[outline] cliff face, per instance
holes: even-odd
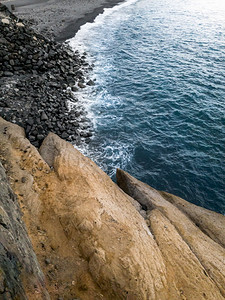
[[[8,183],[4,168],[0,162],[0,299],[49,299],[48,293],[44,285],[44,276],[41,270],[26,231],[25,226],[21,218],[21,214],[17,200]]]
[[[154,299],[156,292],[161,299],[166,297],[166,288],[167,284],[165,267],[162,256],[143,218],[133,207],[128,196],[119,189],[104,172],[99,169],[92,161],[82,155],[70,144],[51,134],[46,138],[39,152],[25,139],[23,130],[17,126],[1,120],[0,124],[1,140],[1,155],[6,159],[5,163],[8,175],[12,178],[11,185],[18,196],[26,225],[35,250],[48,282],[48,288],[53,298],[57,295],[64,295],[65,299],[76,297],[83,299],[135,299]]]
[[[83,299],[224,299],[225,293],[224,289],[225,283],[224,264],[225,266],[224,233],[225,217],[201,208],[196,209],[183,200],[171,195],[158,192],[122,171],[118,171],[118,182],[124,192],[102,171],[89,159],[85,157],[70,144],[64,141],[54,134],[49,134],[38,152],[25,137],[23,129],[0,118],[0,157],[5,166],[10,183],[18,198],[30,239],[47,281],[47,288],[52,299],[71,299],[79,297]],[[147,212],[141,208],[147,208]]]

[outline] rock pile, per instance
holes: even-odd
[[[90,67],[85,60],[85,55],[80,56],[78,52],[74,53],[66,44],[60,44],[48,39],[37,33],[22,21],[17,19],[4,5],[0,4],[0,110],[0,115],[8,120],[23,126],[25,129],[28,137],[35,146],[39,146],[45,135],[50,131],[54,132],[63,138],[72,141],[81,138],[89,138],[91,135],[91,128],[89,120],[85,116],[84,108],[78,102],[74,95],[73,91],[85,87],[85,75]],[[69,109],[70,105],[74,106],[72,110]]]

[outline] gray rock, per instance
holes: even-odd
[[[78,82],[78,86],[81,88],[85,88],[85,86],[82,82]]]
[[[48,118],[45,112],[43,111],[41,115],[41,120],[44,121],[48,120]]]
[[[8,77],[15,75],[13,73],[8,71],[4,71],[4,75]]]
[[[33,118],[29,117],[27,121],[27,122],[31,127],[34,123],[34,122]],[[29,129],[31,129],[30,126]]]
[[[92,133],[90,132],[81,132],[80,135],[81,137],[88,138],[92,136]]]
[[[37,137],[38,140],[41,141],[44,139],[44,135],[40,134],[38,134]]]
[[[32,143],[33,142],[36,140],[35,136],[31,135],[29,135],[29,139]]]
[[[71,88],[73,92],[77,92],[78,90],[79,89],[75,86],[71,86],[73,87]]]
[[[77,117],[69,111],[68,101],[75,102],[79,102],[71,91],[78,91],[75,85],[79,80],[79,88],[85,88],[84,72],[81,67],[85,65],[85,57],[80,58],[79,52],[74,53],[68,46],[56,43],[47,39],[43,36],[36,33],[24,23],[21,26],[15,23],[21,22],[14,15],[10,13],[4,5],[0,4],[0,11],[4,13],[6,19],[10,19],[10,26],[1,23],[0,42],[0,58],[3,58],[3,63],[0,62],[0,75],[3,84],[0,85],[0,110],[7,108],[1,116],[10,121],[15,120],[13,121],[26,129],[26,133],[33,145],[39,147],[42,141],[42,137],[47,135],[49,131],[57,133],[67,139],[69,139],[71,134],[77,135],[79,130],[75,130],[81,126],[79,122],[72,124]],[[20,80],[14,85],[19,89],[10,89],[6,94],[3,88],[11,76],[13,80],[18,78]],[[68,86],[68,94],[64,91]],[[56,125],[58,120],[59,126]],[[88,84],[92,84],[91,80]]]
[[[63,132],[61,136],[63,139],[66,139],[70,136],[65,132]]]
[[[87,83],[87,85],[92,86],[96,85],[95,84],[93,80],[89,80]]]

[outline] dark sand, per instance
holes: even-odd
[[[9,0],[0,0],[4,4],[11,8],[11,4],[15,6],[15,11],[12,12],[19,17],[31,21],[34,29],[43,34],[53,38],[57,41],[63,42],[64,41],[75,36],[75,34],[83,24],[93,21],[97,15],[103,12],[105,7],[106,8],[112,7],[124,0]]]

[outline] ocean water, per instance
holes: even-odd
[[[132,0],[111,9],[106,9],[103,15],[98,16],[94,23],[84,25],[74,38],[69,41],[73,48],[88,52],[90,61],[94,63],[94,70],[90,75],[95,81],[95,86],[84,89],[77,94],[84,103],[94,126],[94,136],[89,144],[78,145],[82,152],[90,157],[115,180],[115,168],[121,168],[155,188],[175,194],[191,202],[216,211],[225,214],[225,46],[225,0]]]

